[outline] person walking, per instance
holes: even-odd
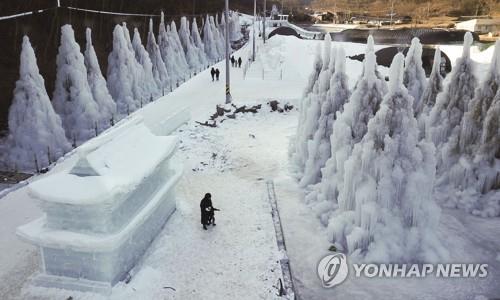
[[[216,73],[214,68],[212,66],[210,73],[211,73],[212,81],[216,80],[215,79],[215,73]]]
[[[204,230],[207,230],[207,226],[211,224],[214,226],[216,225],[215,222],[214,211],[220,211],[212,206],[211,195],[210,193],[206,193],[204,197],[201,201],[200,203],[201,217],[201,223],[203,227]]]
[[[235,67],[235,63],[236,61],[234,57],[235,56],[231,56],[231,61],[232,67]]]
[[[220,72],[218,68],[215,70],[216,80],[219,81]]]
[[[238,59],[238,67],[241,68],[242,60],[242,59],[240,56]]]

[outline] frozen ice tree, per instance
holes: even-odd
[[[372,35],[368,35],[367,42],[365,52],[365,60],[368,53],[371,52],[375,53],[375,49],[374,40]],[[375,68],[375,74],[376,76],[380,81],[382,85],[383,93],[384,95],[387,91],[387,85],[385,79],[379,71],[378,69],[378,65],[376,65]],[[363,63],[363,67],[362,72],[354,88],[355,90],[356,88],[358,83],[361,81],[364,76],[365,68]]]
[[[481,134],[474,150],[473,156],[465,154],[451,167],[449,172],[443,172],[440,189],[443,189],[444,195],[454,195],[450,197],[443,199],[446,206],[459,208],[469,213],[484,217],[496,217],[500,216],[500,167],[500,130],[500,90],[494,98],[486,114],[481,130]]]
[[[322,100],[318,124],[318,128],[314,134],[313,138],[308,145],[308,158],[305,165],[304,175],[300,183],[303,186],[320,182],[321,178],[321,170],[331,155],[331,144],[330,139],[337,113],[342,111],[344,104],[348,101],[350,94],[348,83],[348,78],[345,72],[345,51],[341,47],[337,51],[337,59],[329,59],[335,62],[335,74],[330,78],[324,78],[328,80],[329,90]]]
[[[296,135],[294,141],[290,146],[290,150],[291,158],[298,174],[301,178],[307,157],[307,138],[303,135],[306,127],[306,118],[313,94],[314,85],[317,85],[318,79],[323,67],[323,60],[321,54],[321,46],[318,44],[312,72],[309,78],[308,84],[305,89],[304,94],[299,107],[299,117]]]
[[[500,83],[499,56],[499,43],[497,43],[489,70],[484,80],[476,90],[473,100],[468,106],[469,110],[465,113],[460,125],[460,131],[453,131],[452,135],[441,149],[442,166],[438,171],[440,189],[453,189],[448,194],[454,194],[458,196],[445,199],[447,205],[462,208],[466,211],[483,216],[500,216],[500,192],[498,160],[498,127],[498,104],[500,96],[498,87]],[[490,190],[497,190],[498,195],[491,195]]]
[[[422,64],[422,46],[418,38],[414,37],[411,42],[411,45],[406,56],[405,62],[404,77],[403,81],[405,86],[408,90],[409,94],[414,97],[414,110],[416,113],[419,112],[416,107],[420,107],[420,103],[423,92],[427,84],[426,76]]]
[[[182,79],[184,79],[189,73],[189,66],[186,60],[185,52],[184,52],[178,33],[176,25],[174,21],[172,21],[168,33],[170,33],[170,37],[169,41],[172,45],[175,52],[177,62],[180,72],[181,75],[182,73]]]
[[[209,17],[207,14],[206,20],[204,24],[203,31],[203,43],[205,47],[205,52],[209,60],[216,61],[219,57],[219,55],[215,38],[214,34],[212,31],[211,25],[210,24]]]
[[[427,83],[426,87],[423,92],[421,99],[415,110],[419,127],[419,136],[421,139],[425,137],[426,128],[425,128],[428,116],[436,101],[437,95],[442,92],[443,88],[443,78],[441,74],[441,52],[438,47],[435,51],[433,65],[432,70]]]
[[[205,52],[205,47],[202,41],[197,23],[196,18],[193,18],[193,20],[191,28],[191,36],[194,46],[198,48],[199,59],[202,64],[204,68],[207,64],[207,56]]]
[[[279,11],[276,5],[274,4],[273,3],[271,11],[270,15],[271,13],[271,18],[274,19],[274,17],[277,17],[279,13]]]
[[[498,166],[500,158],[500,90],[494,98],[484,120],[479,148],[476,157],[476,161],[482,161],[487,162],[493,172],[485,172],[483,173],[485,177],[480,184],[480,192],[485,193],[493,189],[500,190],[500,170]],[[500,216],[500,210],[496,212]],[[498,202],[499,197],[495,200]]]
[[[106,81],[101,71],[95,50],[93,44],[92,44],[91,29],[87,27],[86,34],[86,48],[84,54],[84,59],[87,70],[87,77],[94,101],[97,103],[98,109],[100,115],[99,128],[99,133],[114,124],[117,111],[116,105],[108,90]]]
[[[324,112],[322,109],[326,101],[327,95],[330,85],[331,74],[328,68],[329,66],[331,50],[331,37],[327,35],[323,44],[323,49],[322,68],[319,76],[312,93],[310,95],[310,100],[308,105],[306,108],[303,130],[301,134],[297,136],[296,144],[304,144],[307,148],[304,159],[305,163],[304,168],[298,171],[303,174],[300,181],[300,185],[304,187],[308,185],[317,183],[320,179],[318,165],[317,163],[319,152],[318,146],[322,137],[318,136],[318,140],[314,141],[316,132],[320,129],[321,114],[328,112],[328,106],[324,107]]]
[[[91,138],[96,136],[99,132],[98,125],[101,120],[98,107],[93,97],[87,78],[87,71],[84,61],[84,57],[80,51],[80,48],[74,37],[74,32],[71,25],[64,25],[61,29],[61,40],[56,61],[57,69],[53,102],[55,110],[61,117],[62,123],[66,133],[67,138],[75,145],[79,145]]]
[[[215,44],[217,51],[217,57],[219,58],[223,56],[224,56],[225,50],[225,39],[223,35],[219,30],[216,25],[213,16],[209,16],[209,24],[211,28],[211,33],[212,31],[215,40]]]
[[[175,49],[174,41],[172,39],[171,29],[167,29],[164,19],[164,15],[162,11],[161,16],[161,20],[159,28],[158,44],[160,49],[161,55],[170,76],[170,79],[174,85],[178,83],[184,76],[182,68],[179,64],[178,55]]]
[[[243,37],[241,31],[241,27],[239,18],[239,14],[236,12],[231,12],[230,14],[229,23],[230,31],[229,29],[230,35],[230,40],[233,41],[239,41]]]
[[[477,147],[477,143],[481,134],[482,126],[492,102],[499,89],[500,83],[500,41],[497,41],[495,45],[495,49],[489,69],[485,79],[476,90],[474,97],[468,106],[469,110],[465,114],[462,121],[459,139],[458,152],[463,153],[472,154]]]
[[[139,104],[135,99],[134,90],[138,90],[137,84],[134,73],[136,72],[135,67],[136,62],[128,48],[122,26],[116,24],[113,34],[113,49],[108,58],[107,83],[109,91],[116,103],[118,113],[122,116],[127,115],[139,108]]]
[[[151,88],[156,89],[154,82],[150,74],[146,74],[147,70],[143,67],[142,63],[139,59],[133,44],[130,33],[125,22],[122,23],[123,30],[129,51],[130,56],[133,58],[131,67],[135,70],[133,73],[136,84],[136,88],[133,89],[134,95],[136,102],[139,102],[140,107],[151,98]],[[139,43],[143,44],[142,43],[139,35]],[[150,55],[146,53],[142,53],[142,55],[146,54],[148,56]],[[153,94],[157,94],[156,90]]]
[[[143,74],[142,83],[144,94],[143,92],[142,100],[144,102],[152,100],[154,96],[159,96],[159,89],[156,83],[153,73],[153,65],[148,53],[144,47],[142,43],[141,38],[139,32],[137,28],[134,29],[134,34],[132,43],[136,59],[139,63],[143,70]]]
[[[354,145],[361,141],[367,131],[368,122],[375,114],[378,110],[384,94],[384,87],[382,80],[378,79],[375,72],[376,68],[376,57],[374,51],[369,51],[365,57],[363,77],[359,81],[348,101],[344,106],[343,112],[338,115],[336,120],[333,125],[333,130],[330,138],[331,148],[331,156],[326,163],[322,171],[322,180],[318,190],[317,200],[322,203],[328,203],[328,211],[325,207],[325,212],[317,212],[321,215],[327,215],[329,210],[335,209],[337,201],[337,197],[343,187],[344,173],[344,163],[351,155]]]
[[[182,46],[185,53],[187,62],[192,70],[196,70],[200,68],[202,64],[199,59],[198,49],[192,42],[192,41],[189,29],[189,24],[186,17],[182,17],[179,30],[179,38]]]
[[[159,44],[163,59],[170,74],[171,80],[177,85],[184,81],[189,73],[189,68],[176,28],[175,22],[171,22],[170,26],[165,27],[164,16],[163,11],[162,13],[159,36]]]
[[[473,41],[472,33],[466,32],[464,39],[464,43],[462,57],[458,59],[450,75],[451,79],[442,92],[437,97],[435,106],[431,110],[426,123],[426,138],[430,139],[436,146],[439,149],[443,143],[447,142],[448,138],[455,132],[455,137],[460,129],[460,124],[464,114],[468,110],[468,105],[474,97],[474,91],[477,83],[473,71],[473,64],[470,57],[470,47]]]
[[[146,47],[150,57],[152,64],[152,70],[153,76],[158,87],[162,90],[169,88],[171,84],[169,75],[166,67],[161,55],[160,49],[157,43],[156,44],[156,39],[153,30],[153,21],[154,20],[150,19],[148,36],[147,45]]]
[[[443,78],[441,74],[441,52],[438,47],[435,51],[432,70],[427,84],[422,94],[419,104],[415,106],[416,108],[415,114],[420,117],[421,116],[426,116],[430,111],[434,105],[436,101],[437,95],[442,91],[443,87]]]
[[[24,35],[20,59],[20,76],[15,87],[13,100],[9,110],[9,117],[8,122],[9,130],[7,142],[8,146],[8,160],[14,169],[29,172],[45,167],[60,157],[71,148],[64,131],[60,117],[55,113],[45,88],[44,81],[39,72],[35,54],[28,37]]]
[[[419,142],[417,124],[413,110],[413,99],[403,85],[403,54],[399,53],[394,58],[390,72],[389,92],[384,98],[375,116],[369,121],[367,131],[361,142],[355,145],[351,156],[345,164],[344,188],[339,197],[339,208],[331,218],[328,229],[335,243],[346,252],[357,259],[372,262],[433,262],[447,258],[448,254],[436,235],[441,209],[433,202],[432,191],[435,169],[434,147],[430,142]]]

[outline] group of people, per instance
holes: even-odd
[[[240,56],[237,60],[233,57],[235,56],[231,56],[231,63],[233,67],[237,67],[241,68],[242,60],[242,59]]]
[[[216,69],[212,67],[210,74],[211,73],[212,80],[213,82],[216,78],[216,80],[219,81],[220,73],[220,72],[218,68]]]
[[[210,193],[206,193],[204,197],[201,201],[200,203],[201,217],[201,223],[203,227],[204,230],[207,230],[207,226],[210,225],[215,226],[215,218],[214,213],[215,211],[219,211],[219,209],[215,208],[212,206],[211,195]]]
[[[212,81],[216,81],[215,80],[219,81],[220,75],[220,70],[217,68],[212,67],[210,73],[211,73]],[[232,67],[236,67],[241,68],[242,63],[242,59],[240,56],[237,60],[233,57],[235,56],[231,56],[231,61]]]

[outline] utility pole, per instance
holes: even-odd
[[[255,61],[256,49],[256,37],[255,39],[256,31],[255,27],[256,19],[256,0],[254,0],[254,10],[253,27],[253,32],[252,30],[253,36],[253,46],[252,61]]]
[[[225,50],[226,58],[226,99],[225,103],[227,104],[231,103],[230,84],[230,71],[229,58],[230,52],[229,54],[230,49],[229,34],[229,5],[228,1],[230,0],[225,0],[225,31],[226,51]]]
[[[392,0],[391,3],[391,7],[390,20],[390,24],[391,28],[393,27],[393,23],[394,7],[394,0]]]
[[[263,25],[263,41],[265,45],[266,39],[266,19],[267,21],[266,14],[266,0],[264,0],[264,9],[263,9],[264,11],[263,16],[264,14]]]

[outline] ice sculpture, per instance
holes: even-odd
[[[42,271],[33,280],[34,285],[105,293],[110,293],[112,286],[128,277],[131,271],[150,245],[176,207],[174,188],[182,173],[182,167],[171,158],[177,147],[176,137],[154,135],[140,120],[133,120],[122,127],[103,135],[98,143],[93,140],[77,149],[79,157],[74,166],[65,171],[53,174],[32,183],[29,187],[30,195],[40,201],[46,215],[41,218],[19,228],[17,233],[22,238],[40,247],[42,262]]]

